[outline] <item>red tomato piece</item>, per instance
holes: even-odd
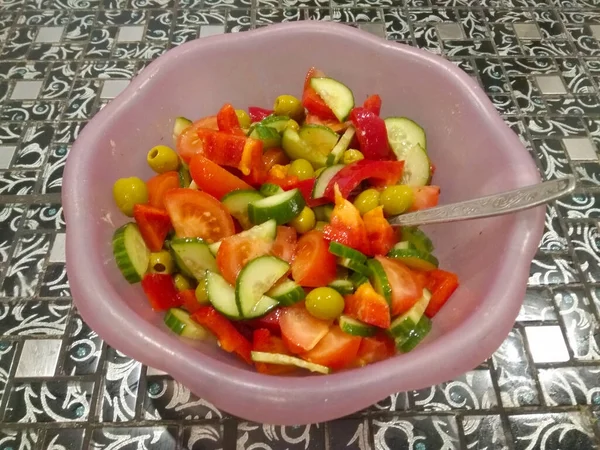
[[[268,329],[258,329],[253,332],[253,339],[252,350],[254,351],[279,354],[291,354],[280,337],[272,335]],[[263,363],[255,363],[256,368],[259,373],[278,375],[289,373],[295,370],[295,366],[291,366]]]
[[[312,350],[302,355],[302,358],[314,363],[323,365],[335,370],[339,370],[350,366],[356,358],[361,342],[361,337],[349,335],[345,333],[338,327],[332,327],[329,331]]]
[[[148,205],[161,209],[165,209],[164,200],[165,195],[169,190],[179,188],[180,186],[179,176],[177,172],[173,171],[169,171],[152,177],[146,182],[148,193]]]
[[[224,278],[231,284],[235,284],[238,274],[249,260],[268,254],[271,250],[273,245],[268,239],[252,238],[237,234],[226,238],[222,242],[217,253],[216,261],[220,271]]]
[[[402,314],[412,307],[422,296],[422,288],[410,269],[398,261],[381,256],[376,256],[376,258],[381,264],[385,272],[392,290],[392,300],[391,313],[392,317]]]
[[[336,117],[334,120],[330,119],[323,119],[313,114],[307,114],[304,124],[311,124],[324,126],[329,128],[338,133],[344,132],[349,126],[349,122],[339,122]]]
[[[202,307],[202,306],[198,301],[196,297],[194,289],[189,289],[187,290],[179,291],[177,295],[182,305],[190,314],[194,313]]]
[[[363,107],[355,107],[350,114],[350,120],[353,124],[356,130],[356,135],[359,142],[361,151],[367,160],[384,160],[389,159],[392,154],[391,148],[388,141],[387,130],[383,119],[370,110]]]
[[[219,201],[207,193],[185,188],[170,190],[165,196],[165,206],[178,237],[199,237],[211,243],[233,235],[235,231],[233,220],[229,213]]]
[[[218,165],[212,161],[201,155],[195,155],[191,160],[189,168],[191,176],[200,189],[220,200],[223,196],[232,191],[238,189],[253,189],[250,185]]]
[[[219,313],[212,306],[203,306],[192,315],[191,318],[212,332],[217,338],[222,349],[226,351],[235,353],[249,364],[253,364],[251,357],[251,344],[233,325],[227,318]]]
[[[350,202],[343,198],[336,186],[335,191],[335,205],[331,215],[330,223],[324,226],[323,233],[326,239],[337,242],[367,254],[370,254],[370,247],[364,222],[357,208]]]
[[[248,326],[254,329],[258,329],[262,328],[267,329],[274,335],[281,335],[280,318],[283,308],[276,308],[264,316],[259,318],[245,321]]]
[[[299,284],[306,287],[313,287],[326,286],[336,278],[336,259],[328,250],[328,244],[322,233],[316,230],[313,230],[301,236],[297,243],[296,250],[291,266],[292,276],[295,281]]]
[[[303,302],[294,306],[283,309],[280,318],[280,324],[282,337],[288,348],[293,353],[302,353],[313,349],[324,336],[328,333],[330,326],[330,322],[324,321],[316,318],[309,313],[305,308]]]
[[[377,293],[373,288],[370,283],[363,283],[354,294],[346,296],[344,312],[348,315],[357,319],[365,323],[385,329],[389,328],[391,322],[390,309],[388,304],[384,297]]]
[[[456,274],[438,269],[436,269],[428,273],[428,280],[426,286],[428,290],[433,293],[425,313],[428,318],[435,316],[459,286],[459,281]]]
[[[378,95],[372,95],[367,98],[363,104],[363,108],[364,108],[376,115],[379,116],[380,114],[382,103],[381,97]]]
[[[396,351],[394,342],[390,337],[383,333],[379,333],[378,335],[371,337],[367,337],[362,339],[357,355],[356,361],[356,365],[360,367],[387,359],[395,355]]]
[[[142,287],[154,311],[164,311],[171,308],[180,306],[182,300],[177,296],[178,292],[175,287],[173,279],[170,274],[163,274],[149,273],[143,276],[141,283]]]
[[[398,183],[402,175],[404,165],[404,161],[377,161],[361,160],[347,165],[338,172],[330,181],[325,190],[324,197],[331,201],[335,200],[334,186],[337,184],[343,197],[347,198],[353,190],[366,180],[373,184],[380,186],[394,185]]]
[[[290,263],[293,261],[297,243],[297,233],[295,229],[287,226],[277,226],[277,233],[275,241],[271,250],[271,254],[284,260]]]
[[[367,239],[370,245],[371,255],[385,255],[389,252],[396,242],[396,238],[394,230],[384,216],[383,211],[383,207],[380,206],[369,211],[362,216],[367,234]]]
[[[308,72],[305,79],[304,89],[302,97],[302,103],[308,112],[322,119],[338,121],[337,118],[330,108],[310,85],[310,81],[312,78],[325,77],[324,73],[313,67]]]
[[[440,191],[440,186],[423,186],[421,187],[412,187],[413,192],[415,198],[411,207],[408,211],[415,211],[429,208],[437,206],[439,201]]]
[[[144,240],[149,249],[154,252],[158,252],[162,249],[165,239],[171,227],[170,219],[165,210],[142,204],[136,204],[133,211],[134,217]]]
[[[241,129],[237,115],[234,108],[231,104],[225,104],[219,111],[217,115],[217,119],[218,129],[223,132],[236,135],[245,136],[245,132]]]
[[[249,175],[251,170],[262,168],[262,150],[263,146],[262,141],[237,135],[232,135],[224,132],[205,129],[199,129],[198,135],[203,144],[203,155],[220,166],[226,166],[238,169],[245,175]]]
[[[217,116],[210,116],[201,119],[195,122],[183,131],[178,138],[176,146],[178,152],[182,159],[188,164],[192,157],[195,153],[202,153],[203,149],[202,143],[198,137],[197,133],[199,129],[205,129],[218,130]]]
[[[270,110],[258,107],[251,106],[248,108],[248,112],[252,122],[258,122],[262,120],[273,113],[273,110]]]

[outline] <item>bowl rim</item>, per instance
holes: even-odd
[[[447,381],[475,367],[492,354],[507,336],[518,313],[526,287],[530,264],[543,233],[544,207],[519,213],[522,220],[516,221],[512,231],[511,253],[503,263],[496,279],[488,288],[485,298],[494,298],[488,309],[470,316],[461,326],[446,334],[443,339],[428,343],[424,352],[418,348],[403,357],[401,371],[419,375],[418,380],[408,383],[398,379],[398,365],[396,357],[374,365],[321,377],[275,377],[251,372],[202,355],[193,360],[180,358],[189,344],[167,333],[159,340],[149,339],[156,334],[155,326],[147,322],[124,303],[112,300],[110,291],[101,277],[86,280],[77,273],[93,273],[96,266],[92,258],[81,258],[80,250],[89,237],[85,226],[91,219],[86,212],[86,201],[93,193],[93,188],[76,176],[84,170],[91,157],[94,144],[128,103],[138,101],[160,70],[196,52],[241,41],[276,39],[309,33],[333,34],[389,53],[404,54],[427,61],[433,70],[443,71],[479,110],[503,148],[516,147],[522,149],[524,155],[529,156],[522,143],[503,120],[478,84],[450,61],[426,51],[382,39],[362,30],[331,22],[300,21],[274,25],[242,33],[213,36],[188,42],[170,50],[153,61],[112,101],[94,116],[78,137],[66,161],[63,179],[62,201],[68,230],[66,236],[66,267],[74,302],[83,318],[93,330],[112,347],[145,364],[167,372],[176,380],[187,386],[197,386],[191,390],[221,409],[245,419],[284,425],[314,423],[333,419],[369,406],[395,392],[419,389]],[[531,157],[530,166],[514,178],[517,185],[533,184],[539,180],[539,174]],[[250,406],[260,398],[273,404],[272,412],[258,412]],[[467,342],[479,342],[478,346],[467,355],[462,349]],[[422,371],[423,367],[431,366],[431,354],[436,355],[437,370]],[[319,399],[319,408],[307,408],[306,398]],[[367,399],[347,394],[367,389],[370,394]],[[114,327],[122,331],[119,339],[104,333]],[[291,408],[298,409],[294,420],[281,412]],[[281,395],[286,391],[293,392],[297,400]],[[230,399],[226,394],[235,390],[235,400]],[[103,314],[97,314],[99,302],[103,305]],[[197,388],[198,380],[203,381],[204,388]]]

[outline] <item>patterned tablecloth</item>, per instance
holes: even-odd
[[[0,0],[0,449],[166,449],[378,449],[451,450],[455,449],[582,450],[600,449],[600,240],[599,227],[600,167],[597,154],[600,143],[600,0]],[[273,23],[307,18],[343,22],[381,36],[443,54],[480,82],[504,118],[529,149],[545,179],[573,173],[579,178],[578,192],[547,207],[546,229],[531,271],[527,296],[512,333],[488,362],[452,381],[425,390],[396,394],[358,414],[330,423],[296,427],[276,427],[244,422],[219,411],[164,374],[148,368],[107,346],[85,325],[72,304],[64,264],[65,225],[60,202],[61,174],[72,143],[88,120],[123,89],[137,72],[167,49],[193,39],[228,32],[239,32]]]

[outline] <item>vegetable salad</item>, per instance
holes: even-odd
[[[173,332],[187,339],[216,339],[222,350],[233,353],[264,374],[280,375],[303,369],[322,374],[363,366],[412,350],[430,333],[433,318],[459,286],[456,274],[439,269],[431,240],[419,228],[392,229],[388,217],[437,205],[441,188],[431,184],[434,168],[428,155],[425,130],[407,117],[380,117],[382,99],[374,94],[358,105],[350,88],[313,67],[307,74],[301,98],[283,94],[275,99],[272,110],[252,106],[245,111],[226,104],[214,115],[194,121],[178,116],[173,125],[174,148],[159,144],[147,153],[147,163],[157,174],[146,181],[133,177],[116,180],[112,192],[118,209],[133,219],[115,231],[112,244],[116,263],[127,282],[140,284],[154,310],[164,312],[164,322]]]

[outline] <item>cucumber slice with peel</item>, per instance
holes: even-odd
[[[327,155],[326,155],[313,151],[312,147],[299,136],[298,132],[290,128],[286,128],[283,133],[281,144],[283,150],[290,160],[301,159],[306,159],[316,168],[322,167],[326,165]]]
[[[253,201],[248,204],[248,213],[250,221],[255,224],[259,224],[271,219],[275,219],[278,225],[282,225],[294,219],[302,210],[306,206],[305,201],[299,189],[295,188],[272,196]]]
[[[125,279],[130,283],[135,283],[140,281],[148,268],[150,255],[150,251],[146,245],[136,223],[127,223],[116,230],[113,235],[112,244],[114,257],[117,265]]]
[[[404,337],[395,339],[395,344],[397,349],[402,352],[406,353],[412,350],[428,335],[432,328],[432,323],[430,319],[426,316],[422,316],[421,319],[416,326],[411,332],[409,337],[404,339]]]
[[[414,186],[423,186],[427,185],[431,177],[430,168],[430,162],[426,152],[426,147],[425,134],[422,128],[409,119],[403,118],[387,118],[385,122],[389,142],[392,149],[398,160],[404,161],[403,175],[400,184]]]
[[[321,172],[317,178],[316,177],[314,188],[313,186],[312,198],[318,199],[323,197],[327,187],[330,182],[339,171],[345,167],[343,164],[338,164],[327,168]]]
[[[188,313],[182,309],[178,308],[170,308],[167,312],[164,318],[164,322],[170,330],[183,337],[196,340],[204,340],[211,336],[211,333],[209,332],[203,327],[192,319]]]
[[[329,247],[329,252],[338,257],[342,258],[346,258],[352,260],[358,264],[365,264],[367,261],[367,256],[359,251],[335,241],[331,241]]]
[[[365,283],[370,282],[369,281],[368,277],[363,274],[359,272],[354,272],[354,273],[350,275],[349,279],[353,284],[356,290],[361,285]]]
[[[417,250],[427,253],[432,253],[434,249],[433,243],[427,235],[417,227],[403,227],[401,231],[403,241],[406,241],[413,245]]]
[[[334,289],[342,295],[347,295],[351,294],[355,291],[355,287],[353,283],[348,279],[337,279],[330,283],[329,286]]]
[[[175,120],[172,133],[174,142],[178,140],[177,139],[182,132],[191,125],[192,125],[192,121],[184,117],[177,117]]]
[[[394,319],[390,325],[388,332],[394,339],[408,339],[411,335],[423,316],[431,298],[431,293],[426,289],[424,289],[421,297],[408,311]]]
[[[309,362],[299,358],[283,354],[272,353],[252,351],[251,353],[251,357],[254,362],[259,362],[273,364],[293,366],[309,370],[310,371],[323,374],[329,374],[330,370],[328,367],[321,365]]]
[[[374,336],[377,332],[377,327],[366,324],[360,321],[345,315],[341,315],[339,319],[339,326],[345,333],[356,336],[367,337]]]
[[[257,124],[259,125],[275,129],[278,133],[282,133],[285,129],[290,119],[289,117],[285,116],[269,115]]]
[[[209,248],[208,244],[203,240],[199,238],[177,238],[170,241],[170,247],[176,263],[184,275],[200,280],[204,277],[207,270],[215,272],[218,270],[215,258]]]
[[[266,293],[267,296],[273,298],[282,306],[290,306],[301,301],[306,297],[306,293],[303,288],[294,281],[290,279],[287,279],[282,282],[277,284]]]
[[[327,165],[331,166],[339,163],[344,153],[348,148],[355,134],[355,130],[351,125],[344,133],[327,157]]]
[[[209,301],[216,310],[227,317],[233,320],[239,320],[242,318],[237,305],[236,300],[235,289],[219,274],[211,272],[207,272],[206,277],[206,288]]]
[[[249,203],[264,198],[264,196],[257,191],[252,189],[241,189],[239,190],[235,190],[227,194],[222,198],[222,202],[229,212],[240,224],[246,231],[253,226],[248,216],[248,207]]]
[[[425,253],[415,249],[392,249],[387,256],[395,259],[403,263],[410,268],[419,270],[430,271],[436,269],[439,265],[437,258],[429,253]]]
[[[263,148],[268,149],[272,148],[279,147],[281,143],[281,137],[278,131],[274,127],[264,126],[260,124],[254,128],[250,134],[249,137],[259,140],[263,142]]]
[[[331,129],[322,125],[311,124],[302,126],[298,132],[300,139],[308,144],[313,154],[322,155],[322,156],[326,163],[329,155],[340,139],[339,135]]]
[[[284,192],[284,190],[279,186],[275,184],[271,183],[264,183],[260,188],[260,192],[263,196],[267,197],[278,194]]]
[[[370,280],[376,292],[384,297],[387,302],[391,307],[392,299],[392,289],[388,279],[385,271],[382,265],[378,260],[374,259],[367,260],[367,266],[370,271]]]
[[[345,85],[334,79],[326,77],[319,78],[315,77],[310,80],[310,85],[317,93],[334,114],[339,121],[344,123],[354,106],[354,97],[352,91]]]
[[[269,241],[274,242],[277,232],[277,225],[275,220],[270,220],[258,225],[254,226],[247,230],[241,232],[236,235],[237,236],[248,238],[268,240]],[[219,248],[220,248],[222,241],[218,241],[209,245],[209,249],[212,254],[216,256]]]

